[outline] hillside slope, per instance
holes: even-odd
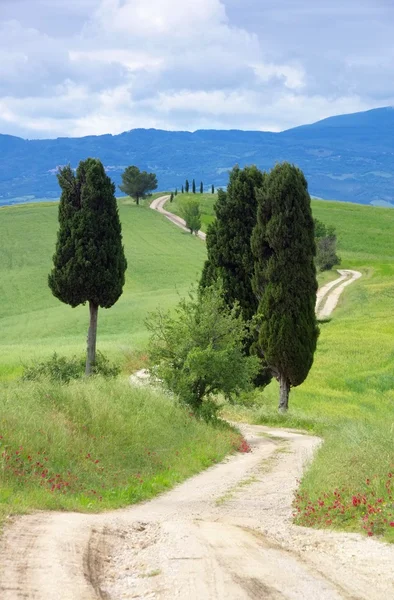
[[[394,203],[394,110],[389,107],[365,112],[329,118],[314,124],[295,128],[281,133],[230,130],[230,131],[203,130],[192,133],[137,129],[117,135],[90,136],[83,138],[62,138],[51,140],[29,140],[0,135],[0,205],[43,198],[57,198],[59,194],[56,172],[59,165],[70,164],[75,167],[81,159],[91,156],[100,157],[114,181],[119,185],[122,170],[132,163],[157,173],[160,189],[180,188],[186,178],[200,180],[209,185],[223,186],[227,184],[229,170],[237,163],[241,166],[252,163],[264,169],[271,168],[276,161],[288,160],[300,166],[306,173],[312,194],[321,197],[361,203]]]

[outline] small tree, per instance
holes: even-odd
[[[171,192],[170,198],[170,202],[173,202],[174,196],[173,192],[172,194]]]
[[[214,396],[222,392],[227,399],[248,387],[258,368],[258,358],[244,356],[242,341],[246,334],[246,327],[241,317],[237,305],[228,310],[218,287],[212,287],[197,295],[191,294],[189,300],[180,301],[174,316],[159,311],[150,316],[147,325],[152,335],[150,342],[150,358],[155,367],[153,371],[169,390],[178,395],[180,399],[189,404],[196,413],[208,419],[215,417],[217,406],[214,401]]]
[[[306,179],[301,171],[287,162],[275,167],[265,180],[264,185],[258,193],[258,203],[257,224],[252,236],[252,248],[255,259],[255,273],[253,279],[253,288],[259,301],[258,314],[258,347],[260,355],[280,384],[279,411],[287,411],[290,387],[300,385],[306,378],[312,365],[318,336],[315,308],[317,286],[314,259],[316,251],[314,237],[314,225]]]
[[[192,184],[192,193],[195,194],[196,192],[196,186],[195,179],[193,179]]]
[[[181,193],[184,194],[184,187],[182,184]]]
[[[190,230],[191,234],[198,232],[201,227],[201,218],[199,204],[196,200],[191,200],[184,203],[181,210],[182,214],[186,224],[186,227]]]
[[[139,205],[140,200],[145,198],[158,187],[157,176],[153,173],[149,173],[145,171],[140,171],[138,167],[134,166],[131,166],[126,168],[122,176],[122,185],[119,187],[122,192],[134,199],[137,205]]]
[[[186,180],[185,185],[185,191],[188,195],[189,191],[189,182],[190,181]]]
[[[122,244],[121,225],[119,219],[114,184],[106,174],[103,165],[98,159],[90,159],[80,162],[76,175],[69,165],[59,171],[58,180],[62,191],[59,208],[59,228],[55,254],[53,258],[54,267],[48,279],[49,287],[56,298],[73,307],[89,302],[90,314],[86,366],[86,375],[90,375],[96,361],[96,346],[98,307],[109,308],[114,305],[122,293],[127,265]]]
[[[204,190],[203,182],[201,182],[200,185],[200,193],[203,194]]]
[[[176,187],[175,192],[175,196],[179,195],[178,194],[178,191]]]
[[[336,253],[336,244],[337,240],[335,228],[332,226],[327,226],[319,220],[315,219],[315,230],[316,246],[317,250],[316,255],[316,266],[320,271],[331,270],[334,266],[340,265],[341,260]]]
[[[211,193],[214,194],[215,193],[215,189],[214,184],[212,184],[211,189]]]

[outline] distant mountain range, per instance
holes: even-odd
[[[263,169],[270,169],[276,162],[286,160],[294,163],[303,169],[307,177],[311,194],[322,198],[377,205],[394,205],[394,108],[387,107],[360,113],[332,117],[313,124],[294,128],[280,133],[232,130],[205,130],[189,132],[136,129],[121,134],[44,140],[28,140],[0,134],[0,205],[43,199],[54,199],[60,197],[56,174],[59,165],[71,164],[75,168],[79,161],[90,156],[100,158],[114,181],[119,185],[124,167],[133,164],[157,174],[160,190],[180,189],[183,182],[195,178],[198,185],[202,179],[207,189],[213,183],[217,187],[227,185],[229,170],[236,164],[242,166],[254,164]]]

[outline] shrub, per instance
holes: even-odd
[[[228,309],[218,286],[212,286],[197,294],[190,294],[189,300],[182,300],[178,306],[174,317],[167,313],[163,314],[160,310],[150,316],[147,325],[152,334],[150,342],[150,356],[152,364],[156,365],[152,370],[170,391],[174,393],[183,401],[190,405],[195,413],[207,420],[214,418],[218,407],[214,400],[215,395],[222,393],[228,400],[233,395],[251,386],[251,382],[259,368],[259,360],[255,357],[244,356],[243,341],[249,330],[242,319],[238,305]]]
[[[70,358],[68,357],[60,356],[55,352],[50,359],[25,367],[22,379],[28,381],[33,381],[46,378],[54,382],[68,383],[72,380],[80,379],[85,375],[85,357],[79,358],[75,356]],[[92,371],[94,375],[101,375],[104,377],[109,378],[118,376],[120,372],[120,367],[114,363],[111,363],[102,353],[98,352],[96,356],[96,362]]]
[[[193,200],[184,203],[182,207],[182,216],[186,222],[186,226],[192,234],[198,232],[201,227],[201,217],[199,203]]]
[[[335,265],[340,265],[341,261],[340,257],[337,256],[336,251],[336,246],[337,240],[335,228],[331,226],[327,226],[317,219],[314,219],[315,229],[316,251],[316,267],[321,271],[331,270]]]

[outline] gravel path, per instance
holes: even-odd
[[[39,513],[19,518],[6,528],[0,551],[0,596],[2,600],[91,600],[99,598],[110,600],[132,599],[231,600],[255,599],[324,600],[350,599],[375,600],[394,598],[394,547],[357,535],[305,529],[292,525],[292,501],[298,480],[320,442],[317,438],[295,432],[258,426],[242,425],[241,430],[253,449],[251,453],[235,455],[151,501],[122,510],[100,515],[85,515],[70,513]]]

